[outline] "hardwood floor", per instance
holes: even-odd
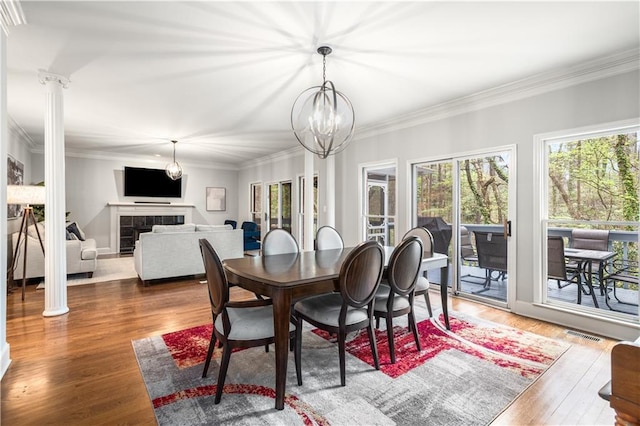
[[[46,318],[42,317],[44,292],[28,285],[25,303],[21,302],[19,290],[7,296],[7,339],[10,345],[12,362],[1,383],[1,422],[6,425],[55,424],[156,424],[153,410],[140,374],[131,344],[132,340],[204,324],[211,320],[206,288],[197,279],[160,283],[144,288],[136,278],[106,283],[69,287],[68,292],[69,313],[59,317]],[[569,342],[573,346],[546,373],[496,419],[495,424],[614,424],[614,411],[596,395],[599,389],[610,377],[610,351],[615,341],[607,339],[597,342],[566,334],[562,327],[522,317],[482,305],[454,298],[453,309],[507,325]],[[235,287],[231,296],[237,299],[251,296]],[[434,295],[430,298],[435,306],[439,298]]]

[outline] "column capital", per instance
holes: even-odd
[[[62,87],[66,89],[70,82],[69,78],[63,76],[58,74],[52,73],[42,69],[38,69],[38,79],[41,84],[45,84],[48,82],[55,82],[59,83]]]

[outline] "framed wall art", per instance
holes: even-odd
[[[19,161],[15,159],[10,155],[7,156],[7,185],[23,185],[24,165]],[[15,218],[20,216],[22,212],[22,205],[7,205],[7,218],[10,219]]]
[[[220,187],[206,187],[206,211],[226,211],[226,188]]]

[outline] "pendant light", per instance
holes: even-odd
[[[304,148],[324,159],[345,149],[347,145],[353,137],[355,125],[355,119],[353,107],[348,98],[343,94],[336,90],[333,82],[326,80],[326,58],[333,50],[327,46],[321,46],[316,51],[323,56],[323,81],[321,86],[314,86],[301,93],[294,102],[291,113],[291,124],[296,138]]]
[[[172,139],[173,147],[173,162],[168,164],[165,169],[167,176],[174,181],[180,179],[182,176],[182,168],[178,162],[176,161],[176,157],[175,153],[176,145],[178,141]]]

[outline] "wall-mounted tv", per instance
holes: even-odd
[[[168,177],[163,169],[152,169],[124,166],[124,196],[180,198],[182,195],[181,191],[182,187],[182,179],[172,180]]]

